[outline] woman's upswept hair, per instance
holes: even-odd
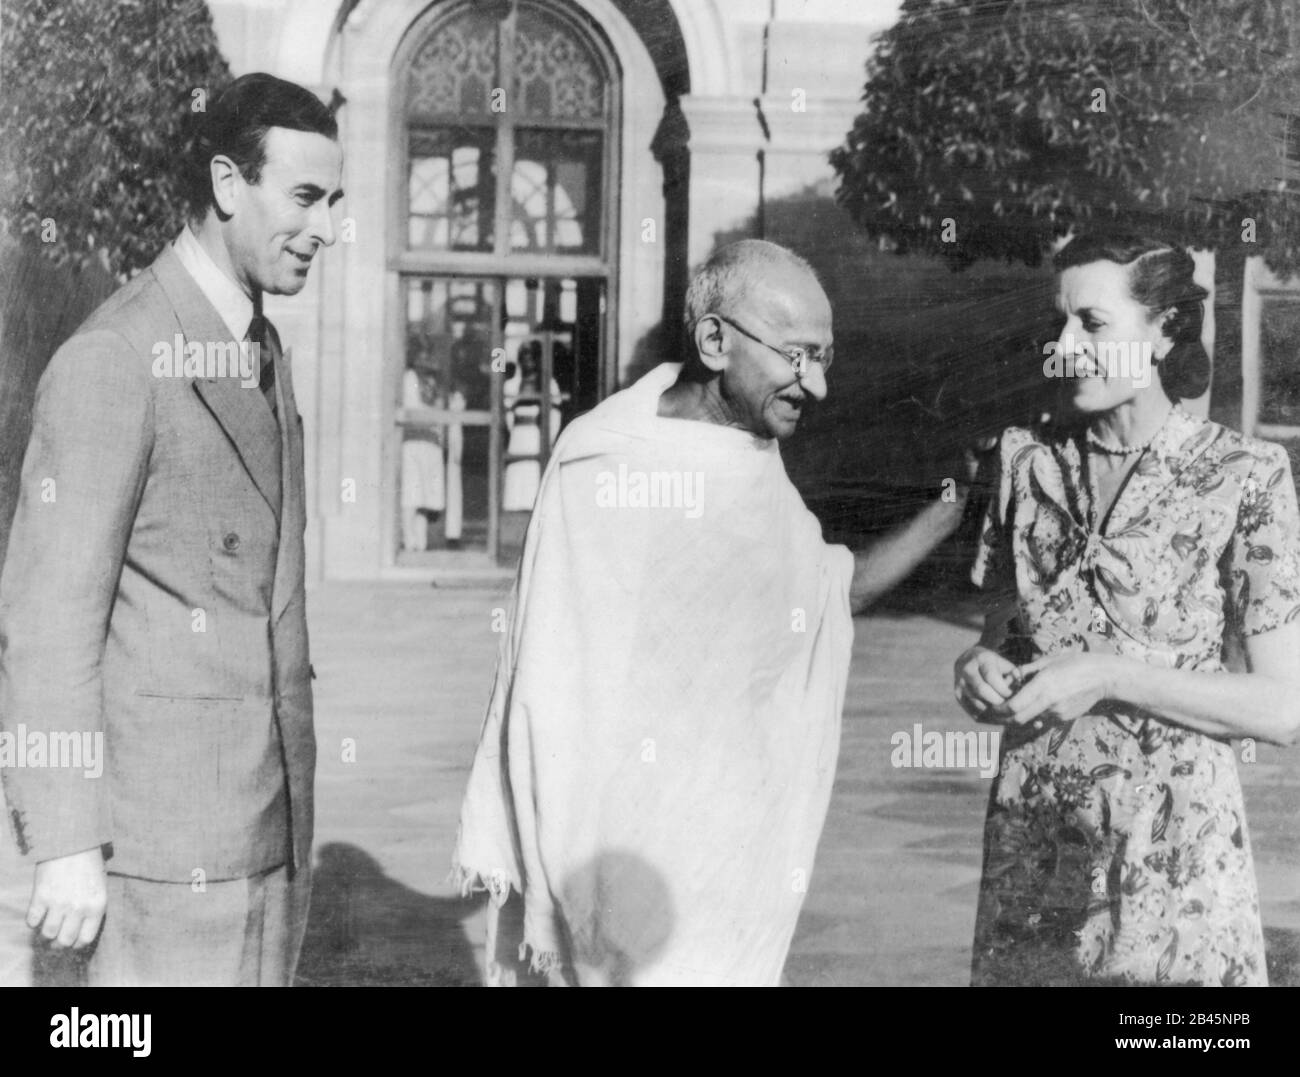
[[[1173,310],[1163,323],[1164,332],[1174,344],[1169,353],[1157,366],[1163,390],[1174,400],[1195,398],[1203,394],[1210,384],[1211,364],[1201,339],[1207,291],[1193,280],[1194,262],[1190,254],[1180,247],[1137,235],[1099,233],[1078,235],[1056,254],[1052,262],[1056,272],[1105,260],[1127,268],[1130,294],[1152,317]]]

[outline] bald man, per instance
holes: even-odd
[[[693,346],[685,364],[663,364],[567,427],[548,466],[528,532],[496,678],[462,810],[456,864],[462,887],[489,891],[488,982],[511,983],[542,975],[551,983],[591,985],[777,985],[811,874],[835,772],[853,631],[852,618],[910,572],[960,521],[963,500],[930,504],[907,525],[860,554],[829,544],[785,472],[779,450],[811,403],[826,398],[833,346],[831,305],[810,266],[788,250],[761,240],[721,248],[696,274],[686,296],[685,326]]]

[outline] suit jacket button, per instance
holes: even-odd
[[[232,532],[225,535],[223,541],[223,547],[228,552],[234,552],[239,548],[240,542],[240,538],[237,533]]]

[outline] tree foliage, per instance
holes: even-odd
[[[147,264],[182,225],[184,208],[178,168],[189,120],[232,77],[219,51],[206,3],[194,0],[8,0],[0,26],[4,64],[0,97],[0,217],[11,234],[32,239],[56,262],[80,266],[97,263],[122,279]]]
[[[868,63],[863,111],[832,160],[840,179],[839,200],[870,233],[909,248],[943,254],[959,266],[985,256],[1037,263],[1053,237],[1099,221],[1140,228],[1192,246],[1217,248],[1251,239],[1276,271],[1300,270],[1300,0],[1091,0],[1066,4],[1044,0],[909,0]]]

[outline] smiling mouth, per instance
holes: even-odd
[[[309,266],[314,256],[314,252],[304,255],[292,250],[288,250],[290,254],[305,266]]]

